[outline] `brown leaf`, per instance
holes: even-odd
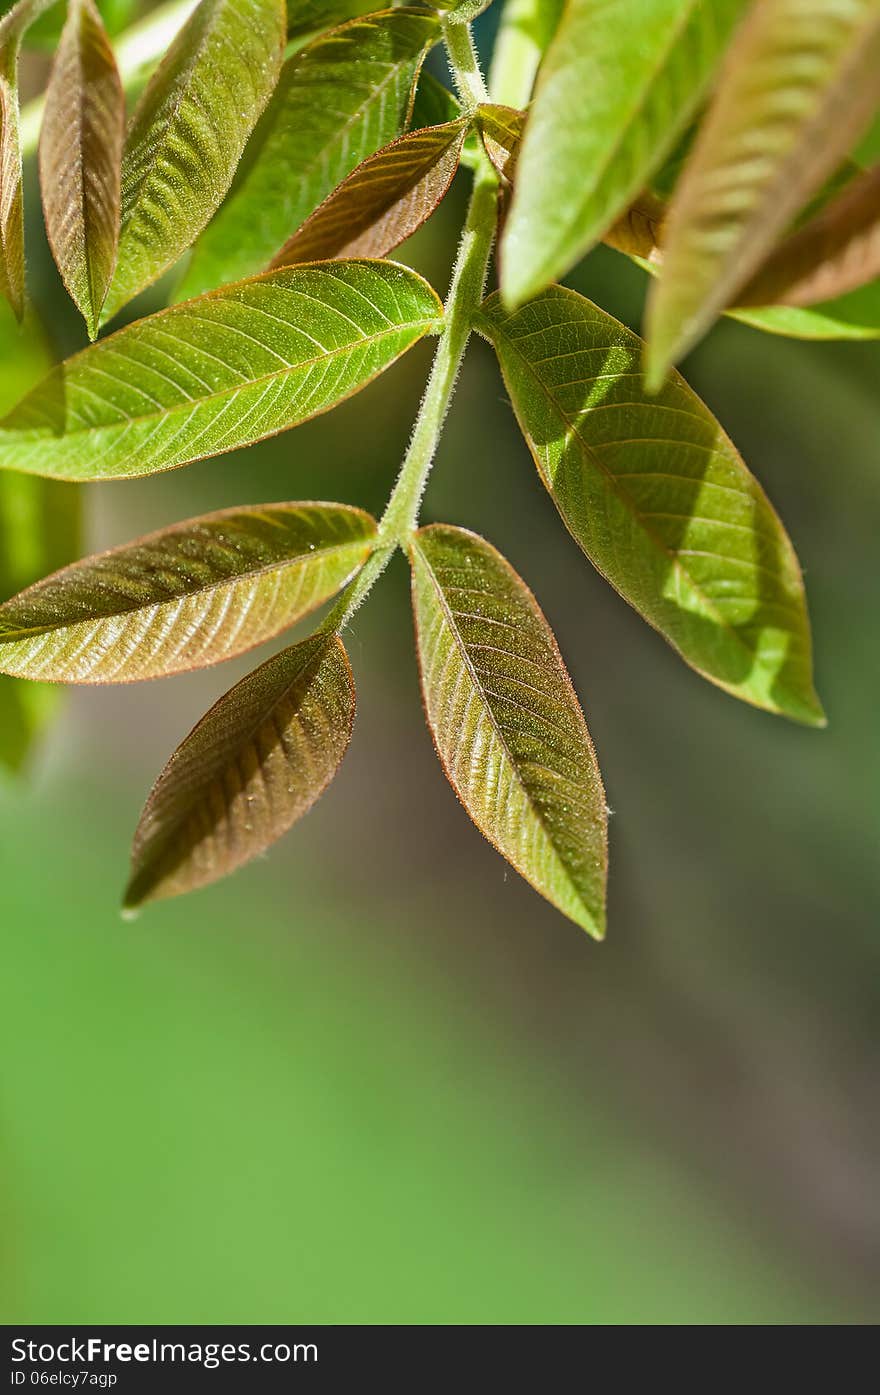
[[[39,150],[40,183],[48,239],[64,283],[85,320],[91,339],[96,337],[99,317],[116,264],[120,214],[120,174],[125,122],[124,95],[115,59],[94,0],[72,0],[49,82]]]
[[[777,304],[808,306],[846,294],[880,276],[880,164],[854,179],[839,196],[810,221],[782,242],[737,299],[740,306]]]
[[[22,37],[29,26],[53,0],[20,0],[0,21],[0,291],[9,302],[20,321],[24,315],[25,283],[22,174],[17,77],[18,55]]]
[[[355,710],[355,692],[348,658],[338,636],[316,635],[279,653],[245,678],[211,708],[173,754],[147,799],[133,842],[131,876],[124,903],[128,909],[193,890],[224,877],[265,850],[311,808],[335,774],[349,745]]]
[[[355,257],[383,257],[411,235],[426,221],[445,195],[457,168],[468,125],[464,119],[407,133],[361,163],[315,211],[291,237],[270,265],[274,268],[313,260]]]

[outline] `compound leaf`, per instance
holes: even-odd
[[[399,8],[347,23],[313,42],[286,62],[275,95],[257,129],[230,197],[197,243],[179,293],[182,298],[263,269],[300,225],[359,163],[402,133],[405,128],[415,80],[427,49],[440,37],[437,15]]]
[[[383,257],[418,230],[445,196],[457,168],[467,128],[466,120],[409,132],[359,165],[304,223],[273,260],[273,267],[327,258],[352,257]]]
[[[367,559],[376,530],[375,521],[361,510],[338,504],[294,503],[228,509],[187,521],[64,568],[0,606],[0,672],[26,678],[72,683],[106,683],[146,679],[202,667],[233,657],[282,632],[337,592]],[[4,474],[0,481],[31,479]]]
[[[0,423],[0,466],[66,479],[113,479],[148,474],[243,446],[288,428],[326,410],[366,385],[436,324],[442,308],[434,291],[414,272],[390,262],[350,261],[281,269],[141,319],[61,364]]]
[[[346,653],[338,637],[317,635],[285,650],[255,670],[216,703],[175,751],[150,793],[134,836],[130,880],[124,905],[132,910],[145,902],[181,894],[216,881],[262,853],[312,807],[336,773],[349,743],[355,711],[354,685]]]
[[[802,577],[792,545],[765,494],[714,417],[677,373],[656,397],[645,395],[640,374],[641,339],[577,293],[553,286],[517,312],[507,312],[496,294],[484,304],[480,326],[495,345],[513,407],[544,482],[574,539],[605,578],[700,673],[733,694],[760,707],[818,726],[825,721],[812,684],[810,633]]]
[[[48,86],[39,150],[40,182],[47,235],[64,284],[84,318],[91,338],[97,335],[99,319],[116,263],[120,213],[120,176],[125,120],[124,95],[116,63],[99,11],[92,0],[71,0]]]
[[[597,939],[604,935],[607,858],[607,814],[603,788],[589,732],[552,632],[529,589],[495,549],[471,532],[448,526],[431,526],[417,531],[411,549],[413,599],[422,687],[427,718],[445,774],[478,828],[539,893]]]
[[[647,373],[650,386],[659,385],[669,365],[687,352],[760,266],[803,205],[833,171],[861,135],[880,99],[880,7],[875,0],[758,0],[732,46],[723,69],[716,98],[699,133],[675,194],[665,230],[663,275],[650,289],[647,311]]]
[[[518,179],[502,242],[502,290],[508,304],[517,305],[566,271],[590,248],[625,209],[673,147],[702,100],[735,24],[745,9],[744,0],[650,0],[636,5],[630,0],[570,0],[542,65],[518,160]]]
[[[136,108],[126,140],[122,169],[122,216],[117,267],[104,310],[105,321],[169,267],[200,233],[228,190],[246,142],[278,81],[285,30],[284,0],[201,0],[150,80]]]
[[[782,242],[738,297],[739,304],[761,306],[773,303],[798,306],[808,306],[847,294],[880,277],[880,164],[859,176],[814,218]]]

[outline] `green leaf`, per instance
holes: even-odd
[[[226,194],[249,136],[278,81],[285,33],[284,0],[202,0],[154,73],[136,108],[127,136],[122,169],[122,217],[117,268],[104,310],[105,321],[164,272],[197,237]]]
[[[0,21],[0,293],[9,302],[18,320],[23,319],[25,298],[25,278],[22,173],[17,72],[19,51],[23,35],[30,25],[53,0],[20,0]]]
[[[831,299],[857,289],[880,277],[880,164],[858,177],[813,219],[782,242],[737,298],[741,305],[764,305],[772,303],[806,306]]]
[[[247,651],[294,624],[341,589],[366,560],[376,533],[375,521],[361,510],[338,504],[292,503],[229,509],[186,521],[77,563],[40,581],[0,607],[0,672],[20,677],[70,683],[103,683],[142,680],[203,667]],[[1,480],[33,478],[4,475]]]
[[[758,706],[815,726],[825,723],[812,683],[810,634],[802,577],[792,545],[766,496],[711,413],[677,373],[655,398],[645,394],[641,384],[639,338],[589,301],[571,291],[554,286],[515,313],[508,313],[496,294],[485,303],[479,325],[495,345],[513,406],[542,478],[569,531],[594,565],[631,605],[672,644],[692,667],[727,691]]]
[[[179,295],[188,296],[263,269],[300,225],[359,163],[402,133],[407,123],[414,83],[426,51],[440,36],[438,16],[401,8],[348,23],[312,43],[285,63],[276,93],[256,131],[231,194],[194,249]]]
[[[428,219],[445,195],[457,169],[468,122],[460,121],[408,133],[359,165],[291,237],[274,260],[273,267],[328,258],[351,257],[383,257],[413,234]]]
[[[376,0],[291,0],[287,7],[287,33],[289,39],[298,39],[319,34],[348,20],[369,14],[376,9]]]
[[[590,736],[552,631],[528,588],[497,551],[477,535],[451,526],[430,526],[416,533],[411,549],[413,599],[423,695],[428,722],[447,778],[478,828],[540,894],[597,939],[604,935],[607,858],[607,815],[604,792]]]
[[[270,659],[220,699],[179,746],[160,775],[144,807],[133,843],[131,876],[124,905],[131,910],[148,901],[178,895],[217,881],[263,852],[312,807],[336,773],[349,744],[355,711],[354,685],[346,653],[337,635],[310,637]]]
[[[167,469],[255,442],[324,412],[369,383],[422,336],[436,328],[442,308],[434,291],[415,273],[394,263],[354,261],[283,269],[226,288],[136,322],[61,364],[0,423],[0,466],[58,478],[92,480],[132,477]]]
[[[80,491],[68,485],[11,472],[0,472],[0,601],[42,575],[68,562],[79,551]],[[22,769],[35,741],[55,713],[60,691],[49,686],[0,677],[0,765],[14,772]],[[45,372],[50,360],[46,339],[31,310],[21,326],[17,325],[10,307],[0,301],[0,411],[5,410]]]
[[[84,318],[91,338],[96,338],[99,318],[116,264],[120,214],[120,175],[125,123],[125,100],[116,62],[94,0],[71,0],[48,87],[39,150],[40,182],[47,235],[63,281]]]
[[[679,183],[665,230],[663,275],[649,293],[646,317],[648,348],[646,369],[650,386],[658,386],[669,366],[691,348],[762,263],[801,208],[852,148],[880,101],[880,7],[875,0],[759,0],[729,52],[716,95]]]
[[[408,125],[412,130],[454,122],[462,117],[462,108],[454,94],[427,69],[423,68],[418,75]]]
[[[743,0],[648,0],[634,5],[631,0],[570,0],[541,68],[519,158],[519,175],[501,246],[503,293],[508,304],[517,305],[565,272],[600,239],[608,226],[622,213],[670,151],[700,103],[734,27],[746,5]]]

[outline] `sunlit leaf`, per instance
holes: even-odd
[[[851,149],[880,101],[880,8],[876,0],[758,0],[730,50],[721,75],[717,96],[704,122],[675,194],[665,231],[663,276],[651,288],[646,318],[648,347],[647,370],[650,385],[659,385],[669,365],[688,351],[760,266],[800,209]]]
[[[53,0],[20,0],[0,21],[0,292],[9,302],[19,320],[23,318],[25,293],[24,238],[19,103],[17,78],[18,56],[22,38],[29,26]]]
[[[438,524],[419,530],[411,547],[414,607],[423,696],[428,721],[443,768],[462,803],[483,834],[544,897],[598,939],[603,936],[607,859],[605,798],[593,747],[573,688],[554,637],[531,592],[502,556],[482,538],[458,528]]]
[[[273,263],[274,267],[327,258],[352,257],[382,257],[406,240],[425,222],[446,194],[457,167],[468,124],[462,120],[454,123],[408,133],[359,165],[307,220],[282,249]]]
[[[483,104],[477,110],[477,121],[487,155],[500,176],[507,181],[512,180],[525,124],[525,113],[518,109],[496,104]]]
[[[337,592],[367,559],[376,530],[374,519],[357,509],[337,504],[293,503],[230,509],[186,521],[68,567],[34,585],[0,607],[0,673],[68,683],[105,683],[147,679],[201,667],[235,656],[282,632]],[[32,479],[6,474],[0,481]]]
[[[282,269],[224,289],[150,316],[94,344],[58,367],[0,423],[0,466],[66,479],[112,479],[152,473],[240,447],[286,429],[328,409],[366,385],[436,324],[442,308],[436,294],[418,274],[389,262],[352,261]]]
[[[402,133],[406,125],[415,79],[427,48],[440,37],[438,16],[401,8],[351,22],[316,40],[285,63],[275,95],[254,135],[231,194],[194,249],[179,295],[188,296],[263,269],[304,221],[359,163]]]
[[[640,373],[641,339],[572,290],[553,287],[516,312],[506,312],[497,294],[484,304],[480,325],[494,343],[514,409],[544,482],[573,537],[607,581],[703,675],[745,701],[813,725],[824,718],[812,686],[810,634],[802,578],[793,547],[766,496],[711,413],[677,373],[655,398],[644,394]]]
[[[745,0],[650,0],[635,5],[631,0],[570,0],[541,68],[518,160],[519,174],[501,248],[503,293],[510,304],[519,304],[550,281],[565,273],[621,214],[670,151],[702,99],[734,27],[745,8]]]
[[[127,908],[187,892],[222,878],[264,851],[312,807],[337,771],[349,743],[355,711],[355,693],[350,667],[341,641],[335,636],[315,636],[281,652],[253,672],[217,702],[175,751],[147,799],[134,839],[131,877],[124,901]]]
[[[285,29],[284,0],[202,0],[171,46],[140,99],[127,135],[122,170],[122,218],[117,267],[102,317],[107,320],[140,291],[154,281],[195,240],[227,192],[247,140],[278,80]]]
[[[116,262],[120,213],[120,173],[125,121],[125,103],[121,81],[100,15],[92,0],[72,0],[48,85],[40,145],[40,180],[46,229],[53,254],[67,289],[85,319],[91,339],[97,335],[98,322]]]
[[[67,563],[79,550],[80,497],[77,487],[9,471],[0,472],[0,602],[48,572]],[[0,677],[0,766],[16,772],[25,764],[35,741],[56,711],[60,691],[47,685]],[[6,410],[45,372],[51,361],[45,337],[31,310],[21,326],[16,323],[10,306],[0,301],[0,411]]]
[[[879,165],[859,177],[817,216],[782,242],[738,297],[740,305],[766,305],[772,303],[807,306],[848,293],[880,277],[880,169]]]

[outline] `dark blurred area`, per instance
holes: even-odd
[[[2,1150],[5,1240],[0,1296],[6,1322],[863,1323],[877,1320],[880,1282],[880,979],[878,539],[880,345],[811,344],[772,338],[726,320],[688,362],[684,373],[722,420],[785,519],[806,573],[827,732],[804,730],[742,705],[700,680],[591,570],[563,528],[519,437],[488,346],[472,342],[423,513],[485,532],[529,582],[555,629],[593,732],[612,808],[609,936],[598,946],[544,904],[477,834],[444,781],[421,715],[405,565],[398,558],[348,632],[360,703],[354,741],[340,775],[313,813],[267,856],[227,883],[124,924],[117,913],[130,835],[149,784],[175,743],[253,660],[159,683],[73,692],[25,781],[0,787],[0,866],[4,932]],[[95,485],[85,495],[90,550],[222,505],[285,499],[340,499],[380,512],[404,450],[430,357],[424,344],[365,392],[327,416],[252,449],[137,482]],[[600,248],[570,283],[638,329],[645,279],[622,256]],[[467,192],[464,174],[432,223],[398,254],[444,287]],[[64,352],[80,342],[45,253],[34,252],[29,269],[38,301]]]

